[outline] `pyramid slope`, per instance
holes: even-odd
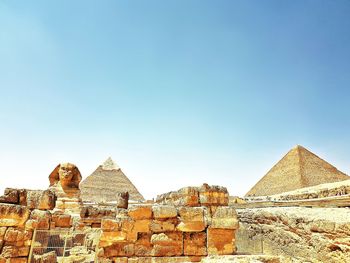
[[[104,164],[99,166],[92,174],[82,181],[80,185],[81,193],[81,197],[84,202],[107,202],[116,201],[116,193],[128,191],[129,193],[129,199],[134,200],[143,201],[144,198],[137,189],[122,171],[121,169],[106,169],[106,161]],[[113,167],[109,161],[109,167]]]
[[[350,177],[338,170],[333,166],[308,150],[303,147],[298,145],[291,150],[260,180],[258,182],[245,196],[261,196],[277,194],[302,188],[321,184],[341,181],[350,179]]]

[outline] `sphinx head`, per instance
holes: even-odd
[[[50,182],[50,186],[56,185],[59,184],[61,185],[63,189],[75,188],[79,188],[79,184],[82,178],[79,170],[76,166],[76,165],[69,163],[62,163],[57,166],[50,175],[49,178]]]

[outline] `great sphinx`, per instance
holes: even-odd
[[[61,163],[53,170],[49,176],[49,180],[50,184],[49,188],[54,192],[57,198],[56,205],[55,209],[64,211],[69,210],[73,212],[79,212],[81,204],[79,184],[81,182],[82,178],[81,174],[77,166],[71,163]]]

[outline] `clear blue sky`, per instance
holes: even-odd
[[[85,177],[110,155],[147,198],[184,186],[206,182],[227,186],[232,195],[243,195],[294,145],[301,144],[349,174],[350,167],[350,0],[233,1],[179,1],[19,1],[1,0],[0,5],[0,186],[44,188],[48,185],[47,177],[57,163],[68,161],[76,163]]]

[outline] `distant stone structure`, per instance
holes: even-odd
[[[306,187],[308,187],[326,183],[330,183],[340,181],[349,180],[350,177],[339,170],[330,164],[303,147],[298,145],[291,150],[248,192],[245,196],[266,196],[278,194]]]
[[[104,203],[113,202],[118,202],[118,193],[123,193],[128,192],[130,200],[139,201],[144,201],[144,198],[133,184],[127,177],[123,172],[119,166],[109,157],[106,161],[95,170],[92,174],[82,181],[80,185],[81,193],[81,197],[84,202]]]

